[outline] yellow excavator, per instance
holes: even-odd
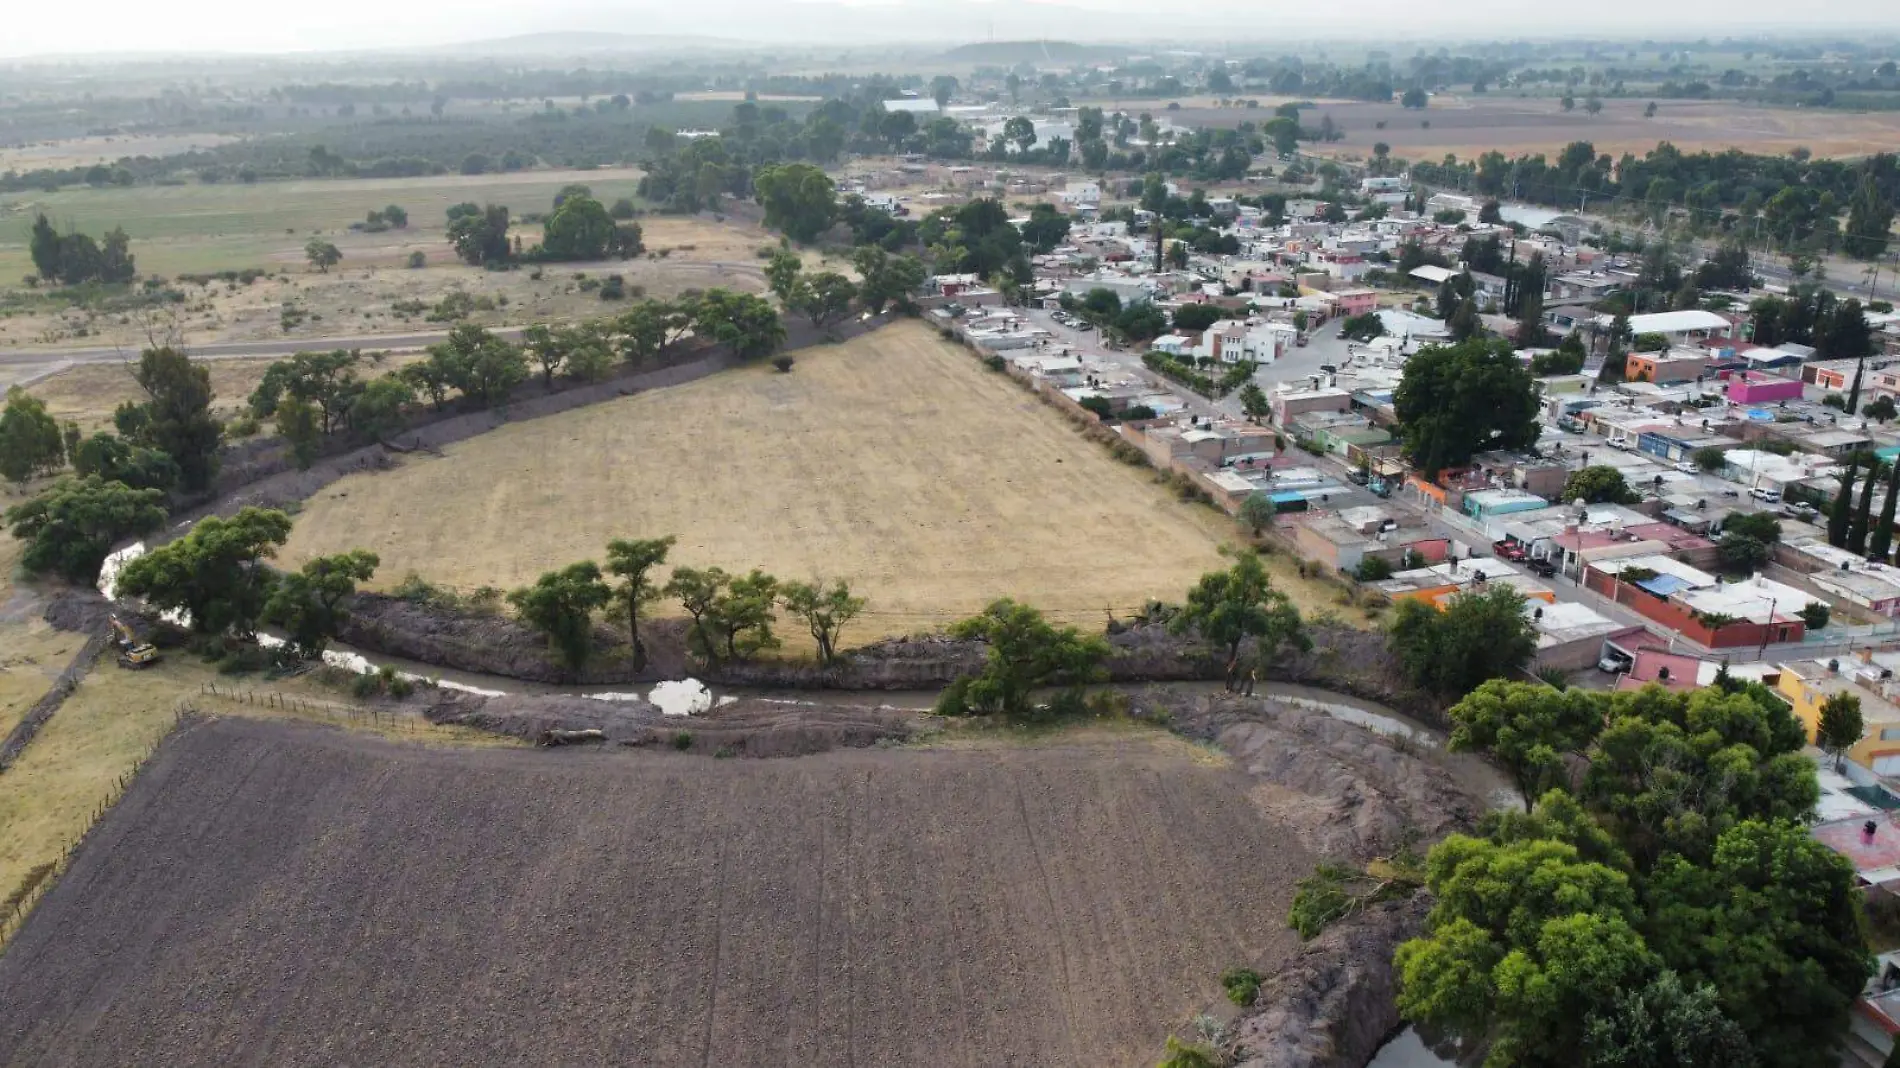
[[[152,644],[139,641],[135,633],[116,616],[111,616],[110,624],[114,639],[119,649],[117,663],[122,668],[137,670],[158,664],[162,658],[157,648]]]

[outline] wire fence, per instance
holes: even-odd
[[[244,688],[206,682],[201,684],[200,696],[217,698],[241,706],[277,712],[296,717],[356,727],[367,727],[411,733],[421,733],[433,730],[435,726],[416,714],[351,703],[327,701],[279,691]]]
[[[111,787],[89,812],[84,825],[75,836],[64,841],[57,856],[29,870],[21,884],[0,905],[0,949],[4,948],[30,916],[36,904],[49,893],[60,876],[69,869],[78,850],[93,830],[125,795],[143,768],[162,745],[182,726],[200,716],[200,709],[187,698],[174,705],[172,725],[157,736],[128,768],[114,777]]]

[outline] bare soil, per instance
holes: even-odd
[[[1397,103],[1327,101],[1304,113],[1308,125],[1329,114],[1346,137],[1331,145],[1303,146],[1303,151],[1370,157],[1374,143],[1385,142],[1397,158],[1437,160],[1449,152],[1466,161],[1492,149],[1511,155],[1543,152],[1552,156],[1573,141],[1590,141],[1601,154],[1646,153],[1665,140],[1686,152],[1737,150],[1780,155],[1799,145],[1817,156],[1859,156],[1900,147],[1900,112],[1855,113],[1817,109],[1769,108],[1728,101],[1657,101],[1657,115],[1645,119],[1646,98],[1603,99],[1603,111],[1593,116],[1584,111],[1580,93],[1574,111],[1564,112],[1558,98],[1447,94],[1433,97],[1424,111],[1404,108]],[[1183,105],[1182,111],[1165,113],[1176,123],[1234,126],[1243,121],[1263,122],[1279,101],[1263,99],[1260,109]],[[1150,102],[1141,109],[1162,117],[1164,111]]]
[[[731,1064],[1132,1065],[1152,1063],[1161,1034],[1218,994],[1217,974],[1237,960],[1285,961],[1296,947],[1279,920],[1313,857],[1246,800],[1246,778],[1217,759],[1162,735],[965,750],[854,750],[784,761],[720,760],[674,752],[429,749],[289,724],[216,720],[189,728],[163,747],[0,959],[0,1064]]]

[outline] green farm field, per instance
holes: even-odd
[[[70,226],[95,235],[121,224],[130,236],[141,273],[161,275],[259,267],[303,266],[303,245],[317,233],[343,247],[347,262],[401,261],[412,248],[439,255],[448,206],[465,201],[506,204],[514,214],[550,209],[552,197],[566,184],[587,184],[604,203],[633,194],[642,172],[635,167],[386,179],[320,179],[252,184],[230,183],[27,192],[0,195],[0,279],[15,281],[32,270],[27,244],[28,229],[37,213],[44,211],[63,229]],[[347,226],[392,203],[403,207],[410,215],[409,229],[375,234],[352,234]]]

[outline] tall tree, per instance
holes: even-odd
[[[1895,211],[1893,192],[1883,195],[1873,176],[1869,174],[1862,178],[1849,202],[1846,226],[1842,242],[1843,251],[1856,259],[1873,260],[1883,256],[1890,240]]]
[[[1896,504],[1900,502],[1900,461],[1889,465],[1889,475],[1883,498],[1883,503],[1877,525],[1870,531],[1867,552],[1869,559],[1885,561],[1889,556],[1896,513]]]
[[[1499,678],[1488,680],[1448,710],[1454,728],[1448,743],[1453,752],[1478,751],[1489,754],[1510,772],[1529,813],[1538,799],[1552,786],[1568,786],[1568,760],[1583,751],[1595,738],[1602,725],[1602,711],[1591,694],[1580,690],[1559,691],[1548,685],[1514,682]]]
[[[1846,547],[1853,515],[1852,508],[1853,504],[1852,491],[1859,455],[1849,456],[1847,465],[1840,475],[1840,487],[1828,513],[1827,537],[1829,544],[1839,548]]]
[[[1850,528],[1847,548],[1858,555],[1865,555],[1869,528],[1871,524],[1871,508],[1874,489],[1881,479],[1882,465],[1878,459],[1869,457],[1868,468],[1862,480],[1858,505],[1853,523]]]
[[[1480,450],[1525,448],[1535,443],[1541,429],[1535,381],[1505,342],[1474,340],[1454,345],[1429,346],[1408,360],[1394,396],[1395,412],[1400,422],[1405,452],[1429,479],[1445,468],[1462,465]]]
[[[55,282],[61,275],[61,238],[45,212],[39,212],[31,228],[29,242],[30,255],[40,280],[50,283]]]
[[[48,413],[43,402],[16,386],[7,389],[5,408],[0,410],[0,475],[20,485],[33,477],[58,470],[64,464],[66,448],[57,420]]]
[[[1820,706],[1816,731],[1816,745],[1832,756],[1838,771],[1847,751],[1860,742],[1865,733],[1864,718],[1858,695],[1842,690],[1829,695]]]
[[[655,601],[662,591],[650,576],[654,568],[663,563],[677,539],[673,534],[662,538],[629,540],[617,539],[609,542],[607,570],[622,580],[613,593],[625,607],[634,668],[639,671],[646,665],[646,649],[639,633],[639,606]]]
[[[137,430],[131,434],[123,424],[120,431],[171,456],[179,467],[181,488],[192,493],[208,488],[218,469],[218,452],[222,438],[222,424],[209,413],[214,394],[207,368],[190,360],[184,352],[168,347],[145,350],[133,375],[148,399],[126,415],[128,423]]]
[[[817,648],[821,664],[831,664],[837,657],[837,641],[843,627],[862,612],[867,602],[865,598],[853,595],[849,585],[841,579],[827,585],[821,581],[809,583],[792,581],[784,583],[780,590],[780,596],[786,609],[805,622]]]
[[[831,226],[837,217],[838,207],[834,183],[821,170],[808,164],[789,163],[762,167],[754,175],[753,184],[758,202],[765,207],[765,223],[782,231],[796,241],[811,242]]]
[[[93,475],[63,479],[35,497],[7,510],[4,517],[14,537],[26,545],[21,563],[30,572],[56,574],[75,584],[90,584],[96,580],[101,566],[114,544],[126,538],[148,534],[160,528],[165,521],[164,494],[158,489],[137,489]]]
[[[547,636],[552,650],[557,653],[566,667],[577,676],[583,671],[593,652],[592,615],[608,603],[613,594],[603,579],[599,566],[592,561],[581,561],[556,571],[543,573],[533,586],[515,589],[507,597],[524,621]]]
[[[1388,626],[1391,645],[1413,684],[1446,699],[1457,699],[1488,680],[1520,673],[1536,652],[1535,633],[1526,614],[1522,595],[1507,585],[1495,585],[1455,595],[1442,611],[1420,600],[1400,601]]]
[[[249,640],[273,588],[273,575],[263,564],[288,538],[292,522],[284,512],[247,506],[229,519],[213,516],[200,520],[187,535],[129,561],[119,573],[118,594],[140,597],[156,608],[185,611],[195,632],[209,635],[229,634]]]
[[[261,614],[264,621],[282,627],[297,657],[307,660],[319,659],[330,641],[335,639],[348,614],[343,605],[355,592],[357,584],[371,578],[380,562],[377,554],[360,549],[309,560],[297,571],[280,576]]]
[[[616,223],[600,202],[589,195],[569,195],[561,200],[545,223],[541,247],[544,257],[557,261],[584,261],[603,259],[615,242]]]
[[[1240,549],[1229,554],[1236,560],[1227,570],[1204,573],[1187,595],[1185,603],[1169,625],[1175,633],[1192,632],[1221,649],[1226,660],[1228,685],[1233,686],[1241,670],[1240,655],[1244,641],[1254,640],[1254,658],[1263,664],[1273,661],[1281,647],[1311,648],[1299,613],[1285,592],[1275,589],[1257,553]]]
[[[981,614],[951,625],[950,634],[958,639],[983,641],[987,648],[984,666],[977,674],[960,678],[939,699],[938,710],[952,714],[999,714],[1009,718],[1039,718],[1045,710],[1030,699],[1037,687],[1058,684],[1067,686],[1072,697],[1082,684],[1098,678],[1101,662],[1110,653],[1107,643],[1099,636],[1083,636],[1073,627],[1055,627],[1047,622],[1040,611],[1006,598],[991,603]]]

